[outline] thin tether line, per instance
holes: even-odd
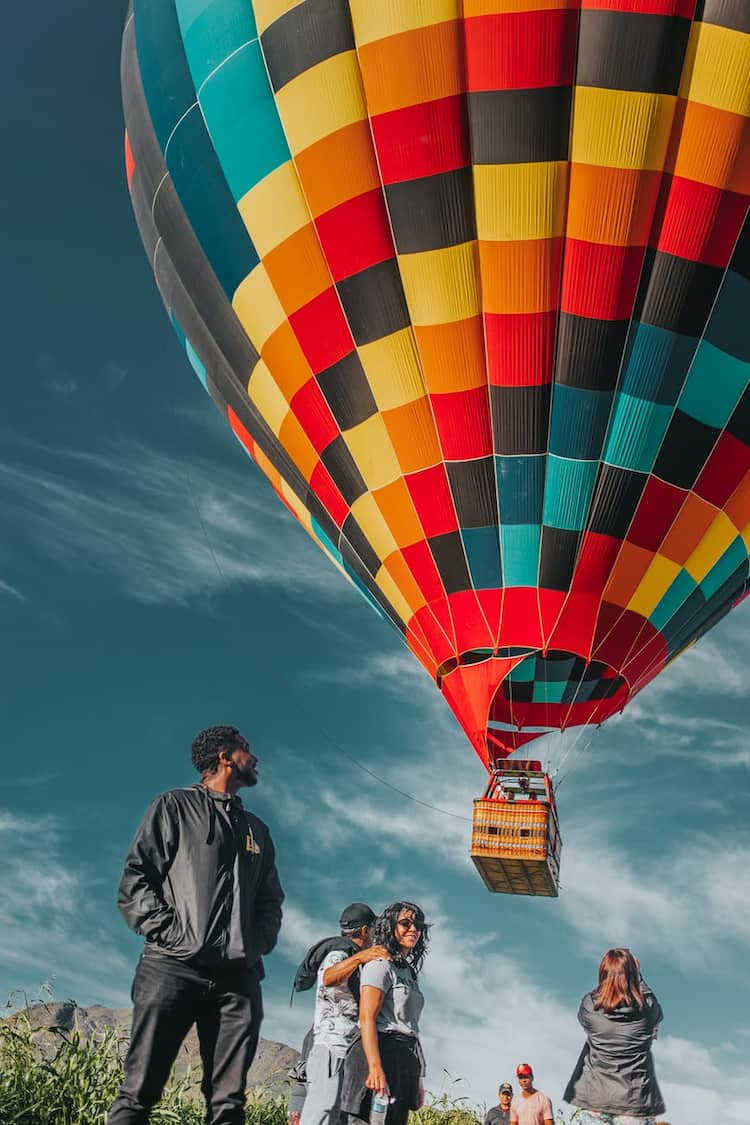
[[[317,731],[329,745],[362,771],[387,788],[405,798],[433,811],[468,823],[472,823],[472,818],[443,809],[417,798],[382,778],[371,770],[345,750],[320,728],[316,727]]]
[[[193,488],[190,470],[188,462],[186,460],[185,465],[188,488],[203,534],[205,541],[210,553],[217,571],[223,582],[227,580],[223,572],[217,558],[212,544],[208,535],[202,514]]]

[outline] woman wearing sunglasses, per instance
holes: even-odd
[[[418,975],[424,959],[428,937],[423,911],[414,903],[402,901],[390,904],[374,922],[373,942],[388,949],[389,959],[375,959],[360,969],[360,1019],[361,1039],[354,1044],[347,1057],[342,1106],[354,1120],[368,1121],[372,1096],[376,1093],[390,1098],[386,1125],[406,1125],[410,1110],[420,1108],[423,1098],[424,1061],[419,1040],[419,1021],[424,1001],[418,982]]]

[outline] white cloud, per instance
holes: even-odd
[[[394,645],[393,651],[370,652],[355,666],[341,666],[318,670],[308,675],[307,680],[311,683],[347,684],[347,686],[370,685],[375,682],[389,690],[411,698],[414,691],[419,693],[419,703],[425,705],[429,696],[442,699],[422,666],[410,652]]]
[[[589,954],[613,944],[624,944],[644,953],[662,954],[669,947],[676,962],[688,968],[700,965],[708,973],[721,973],[731,961],[733,943],[738,949],[750,941],[750,903],[745,892],[747,873],[750,868],[750,845],[735,844],[724,848],[718,863],[715,842],[699,837],[679,849],[667,849],[652,857],[640,855],[636,867],[631,855],[613,846],[604,830],[573,825],[567,834],[563,857],[560,904],[563,915]],[[722,935],[723,963],[715,958],[717,935]]]
[[[57,377],[51,378],[45,382],[45,386],[54,393],[63,397],[73,395],[77,393],[80,387],[80,383],[78,379],[63,374]]]
[[[90,873],[65,863],[60,857],[63,834],[59,822],[53,817],[22,817],[7,810],[0,810],[0,849],[4,858],[0,868],[0,959],[8,993],[17,988],[24,988],[30,996],[47,980],[58,975],[64,976],[65,986],[76,998],[89,997],[94,991],[97,1002],[119,1005],[128,1004],[127,983],[132,973],[132,964],[118,950],[93,906],[92,895],[93,880]]]
[[[54,472],[7,461],[0,465],[0,510],[37,552],[69,568],[110,573],[130,596],[142,602],[181,602],[246,582],[341,599],[354,593],[248,465],[229,471],[197,456],[188,462],[142,445],[129,444],[98,455],[54,450],[59,465]]]
[[[109,391],[114,391],[118,389],[126,379],[128,374],[127,369],[122,366],[117,360],[109,359],[104,363],[103,374],[103,379],[105,387]]]
[[[275,813],[285,838],[298,840],[298,846],[308,848],[307,839],[313,836],[315,855],[335,860],[338,855],[358,852],[368,841],[373,854],[373,868],[392,863],[408,839],[410,852],[428,862],[439,856],[441,862],[472,877],[473,870],[468,853],[473,798],[481,794],[486,782],[486,772],[447,713],[444,728],[429,717],[434,695],[442,712],[449,710],[425,676],[423,689],[410,693],[409,725],[415,730],[429,730],[431,736],[394,759],[390,745],[381,751],[371,745],[365,754],[345,740],[343,745],[312,727],[310,732],[316,744],[315,756],[295,757],[293,773],[279,779],[274,796]]]
[[[23,594],[17,588],[2,580],[0,580],[0,594],[6,595],[16,600],[22,601],[26,600]]]
[[[310,935],[322,935],[330,930],[331,919],[312,915],[298,904],[287,899],[283,906],[283,924],[279,937],[278,950],[289,961],[297,966],[314,939]]]
[[[464,924],[460,929],[435,901],[427,906],[435,922],[422,980],[426,1001],[422,1021],[422,1039],[427,1059],[427,1089],[436,1095],[446,1090],[451,1098],[465,1097],[469,1105],[493,1104],[499,1080],[514,1081],[515,1065],[526,1060],[536,1068],[537,1085],[551,1096],[554,1106],[568,1111],[561,1097],[584,1040],[576,1018],[576,1010],[537,982],[532,974],[515,959],[490,950],[490,939],[473,935]],[[695,1041],[666,1035],[654,1046],[657,1074],[667,1105],[666,1119],[677,1125],[705,1125],[706,1120],[722,1121],[722,1125],[744,1125],[746,1118],[746,1093],[750,1086],[750,1065],[737,1046],[709,1048]],[[276,1039],[291,1026],[288,1014],[276,1004],[269,1011],[266,1032]],[[307,1024],[304,1019],[293,1025],[298,1036]]]
[[[742,660],[738,660],[736,654],[746,648],[750,621],[750,603],[745,603],[737,608],[718,624],[716,628],[683,653],[648,685],[637,699],[650,713],[658,709],[658,704],[668,700],[685,699],[688,694],[692,697],[704,695],[744,697],[748,690],[747,668]],[[631,714],[636,706],[635,701],[628,709]]]
[[[16,788],[39,787],[44,786],[60,778],[63,774],[63,770],[50,770],[36,773],[3,778],[3,788]],[[0,812],[0,832],[2,829],[2,815]]]

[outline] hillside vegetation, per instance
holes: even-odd
[[[49,1020],[42,1022],[28,1009],[0,1022],[0,1122],[4,1125],[103,1125],[122,1076],[122,1060],[128,1039],[118,1024],[92,1030],[66,1018],[67,1027]],[[205,1115],[199,1092],[200,1073],[191,1061],[174,1073],[162,1100],[152,1113],[152,1125],[204,1125]],[[248,1089],[246,1117],[247,1125],[287,1125],[287,1109],[283,1073],[269,1074],[267,1085]],[[484,1112],[466,1106],[463,1099],[453,1100],[445,1094],[410,1116],[410,1125],[482,1125]],[[555,1125],[566,1125],[566,1116],[558,1110]]]
[[[109,1026],[92,1036],[74,1022],[69,1027],[49,1022],[41,1024],[24,1011],[0,1023],[0,1122],[4,1125],[103,1125],[122,1076],[122,1059],[128,1039],[117,1026]],[[192,1063],[180,1073],[174,1074],[162,1100],[152,1114],[153,1125],[204,1125],[205,1115],[198,1088],[200,1077],[198,1069]],[[287,1125],[287,1106],[285,1094],[278,1093],[281,1075],[272,1075],[268,1086],[248,1090],[246,1114],[247,1125]],[[415,1125],[479,1125],[481,1118],[444,1098],[442,1102],[412,1115]]]

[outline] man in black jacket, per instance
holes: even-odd
[[[202,778],[199,784],[163,793],[152,802],[133,840],[120,883],[118,905],[128,925],[147,939],[133,982],[133,1021],[123,1083],[108,1116],[108,1125],[144,1125],[160,1096],[180,1047],[191,1026],[196,1023],[203,1066],[202,1090],[207,1106],[206,1125],[243,1125],[246,1076],[256,1051],[263,1011],[260,982],[263,976],[262,956],[274,949],[280,927],[283,896],[276,869],[274,848],[267,825],[243,807],[236,790],[256,784],[258,760],[235,727],[220,726],[201,731],[192,744],[192,761]]]

